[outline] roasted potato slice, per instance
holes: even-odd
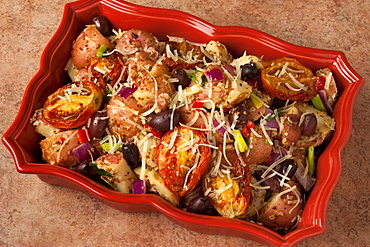
[[[156,147],[156,161],[160,174],[164,180],[167,187],[180,196],[183,196],[192,191],[199,182],[201,178],[207,170],[211,155],[210,147],[206,146],[208,143],[202,132],[181,126],[179,126],[169,131],[161,138],[160,144]]]
[[[88,120],[100,107],[103,98],[103,94],[100,88],[94,83],[90,81],[85,81],[79,82],[70,83],[60,88],[48,97],[44,104],[43,113],[43,118],[51,125],[56,128],[67,129],[75,128],[85,124]]]
[[[309,101],[311,99],[316,95],[317,91],[315,84],[315,77],[312,71],[308,68],[299,63],[296,59],[287,57],[283,57],[272,61],[267,62],[267,66],[261,71],[261,78],[263,87],[265,91],[274,96],[282,100],[287,100],[303,102]]]

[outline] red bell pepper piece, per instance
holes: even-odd
[[[163,136],[164,132],[165,131],[160,131],[153,129],[151,125],[147,124],[144,124],[144,127],[148,129],[149,129],[150,132],[155,136],[159,138],[161,138]]]

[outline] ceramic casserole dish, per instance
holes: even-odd
[[[35,174],[44,182],[63,186],[83,192],[117,209],[132,212],[161,212],[171,220],[182,226],[195,231],[234,236],[259,242],[271,246],[291,246],[305,239],[324,233],[326,226],[326,213],[328,202],[341,173],[341,163],[340,154],[350,135],[353,104],[357,94],[363,84],[363,80],[349,65],[343,53],[335,51],[313,49],[297,46],[278,39],[259,31],[244,27],[228,26],[215,26],[189,14],[173,10],[150,8],[114,0],[83,0],[65,5],[63,17],[59,27],[42,54],[40,68],[27,87],[17,116],[14,122],[3,136],[4,143],[13,156],[16,168],[20,173]],[[42,155],[39,143],[42,138],[36,131],[30,120],[35,110],[41,108],[46,97],[70,81],[64,68],[70,57],[73,42],[86,25],[91,23],[92,17],[104,14],[115,28],[127,29],[136,28],[151,32],[160,40],[165,40],[167,35],[182,37],[193,42],[204,43],[214,40],[222,42],[235,57],[241,56],[246,49],[250,55],[263,56],[266,60],[286,56],[294,57],[313,70],[326,67],[331,69],[338,85],[339,97],[333,113],[336,123],[336,128],[331,140],[318,160],[317,169],[317,182],[310,194],[303,211],[301,220],[296,229],[285,235],[281,235],[260,225],[236,219],[202,215],[189,213],[173,206],[155,194],[126,194],[112,191],[82,175],[66,168],[45,164],[42,160]]]

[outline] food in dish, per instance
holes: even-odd
[[[313,72],[293,58],[283,57],[268,61],[250,54],[233,59],[226,46],[216,40],[203,44],[194,43],[179,37],[170,37],[165,41],[160,41],[151,33],[138,29],[106,31],[109,24],[101,15],[76,38],[67,70],[72,81],[49,96],[41,109],[37,110],[32,120],[38,132],[46,138],[40,142],[44,160],[49,164],[63,166],[85,175],[114,190],[126,193],[156,193],[174,205],[190,212],[215,215],[252,221],[282,233],[289,231],[299,222],[299,216],[304,206],[304,195],[308,194],[315,182],[315,155],[324,141],[328,140],[335,126],[331,113],[337,94],[336,85],[331,71],[327,68]]]

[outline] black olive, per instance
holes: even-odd
[[[267,179],[262,182],[261,185],[265,186],[269,186],[270,188],[268,189],[272,192],[280,192],[281,188],[279,179],[275,176],[272,177]],[[261,175],[264,174],[260,171],[256,171],[253,175],[257,180],[258,181],[262,179]],[[267,176],[271,174],[270,172]]]
[[[178,68],[172,71],[172,75],[173,77],[178,79],[178,82],[175,82],[176,89],[178,86],[182,86],[182,88],[184,88],[188,87],[191,81],[188,76],[185,70],[180,68]]]
[[[198,196],[191,200],[187,206],[186,210],[189,212],[200,214],[207,214],[209,210],[211,204],[210,199],[208,196]]]
[[[99,16],[94,17],[92,20],[97,29],[102,35],[106,36],[110,36],[112,33],[112,28],[111,24],[108,19],[104,16],[99,15]]]
[[[288,178],[292,178],[295,173],[297,169],[297,165],[296,167],[295,162],[293,159],[287,159],[278,165],[277,172],[279,172],[281,174],[285,175],[285,174],[288,170],[289,166],[291,166],[290,170],[289,171],[286,175]]]
[[[172,127],[174,127],[179,124],[180,120],[180,113],[176,110],[169,109],[158,113],[150,120],[149,125],[153,127],[155,129],[159,131],[166,131],[170,130],[171,124],[171,117],[172,119]],[[173,113],[173,117],[172,115]]]
[[[241,79],[245,81],[249,80],[254,79],[260,74],[260,72],[254,63],[247,63],[249,64],[242,65],[241,68]]]
[[[304,114],[304,119],[302,125],[302,135],[306,136],[310,136],[314,134],[316,132],[317,126],[317,118],[315,114],[314,113],[310,113],[305,115]]]
[[[127,163],[132,169],[135,169],[139,164],[140,157],[138,147],[133,143],[127,143],[122,146],[122,152]]]
[[[88,172],[88,166],[89,166],[88,162],[84,162],[77,164],[75,167],[75,171],[86,176],[87,176]]]
[[[108,125],[108,119],[105,114],[106,113],[101,112],[97,112],[91,119],[91,120],[90,124],[88,128],[90,133],[93,137],[100,138],[105,132],[105,130]]]

